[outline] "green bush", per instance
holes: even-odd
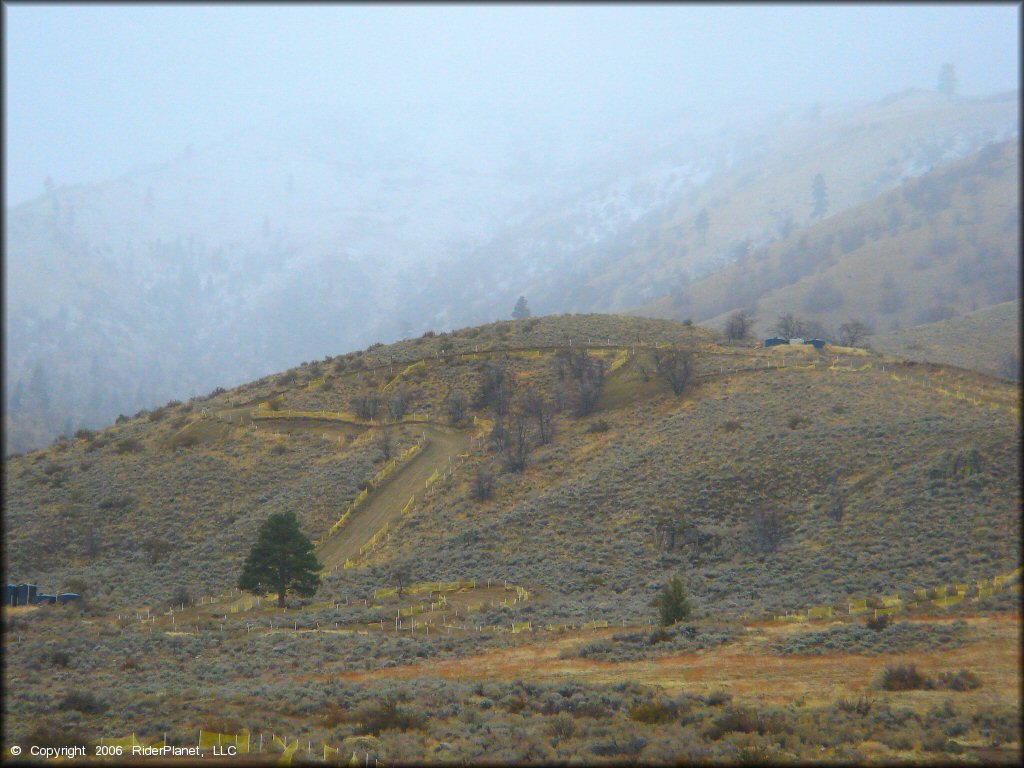
[[[675,577],[663,587],[661,593],[655,602],[659,610],[659,618],[662,625],[667,626],[671,625],[690,616],[691,611],[682,581],[679,577]]]

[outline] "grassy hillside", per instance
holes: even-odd
[[[863,319],[880,332],[936,321],[1016,298],[1019,282],[1019,152],[1015,142],[990,146],[976,154],[932,172],[866,204],[827,219],[768,247],[750,252],[733,266],[695,283],[671,297],[644,308],[643,314],[693,318],[719,328],[730,311],[755,306],[758,333],[766,333],[780,315],[787,312],[834,327],[851,319]]]
[[[1012,380],[1019,380],[1020,314],[1020,299],[983,308],[958,317],[870,337],[867,344],[880,352],[919,361],[936,362],[970,369]]]
[[[198,729],[286,734],[388,759],[668,759],[682,755],[744,759],[752,754],[859,759],[866,737],[880,742],[890,757],[946,749],[940,722],[962,724],[961,737],[977,739],[979,730],[1019,740],[1012,682],[1014,594],[1004,593],[939,610],[927,602],[882,636],[850,617],[823,636],[820,623],[790,627],[762,620],[809,606],[845,607],[859,599],[955,583],[971,584],[1019,566],[1019,398],[1015,386],[961,369],[899,361],[852,348],[776,349],[724,345],[712,331],[671,321],[592,315],[535,318],[431,336],[312,363],[232,390],[166,407],[5,462],[6,578],[85,592],[85,606],[7,611],[7,654],[5,736],[22,737],[50,726],[113,735],[168,732],[182,744]],[[388,532],[345,567],[329,568],[315,598],[291,601],[287,613],[228,595],[260,522],[272,511],[293,510],[311,539],[342,542],[369,532],[356,524],[406,487],[417,494],[411,513],[390,515]],[[917,713],[916,730],[884,720],[852,722],[842,709],[888,664],[908,654],[935,675],[966,665],[984,676],[979,694],[963,694],[953,715],[926,714],[939,699],[891,699]],[[470,447],[462,456],[415,455],[379,484],[386,426],[392,454],[440,432],[465,436]],[[673,575],[683,579],[695,620],[655,633],[652,600]],[[689,351],[692,377],[678,396],[662,376],[670,345]],[[402,598],[382,593],[400,569],[408,582],[473,581]],[[782,746],[765,741],[731,718],[766,718],[791,736]],[[374,395],[403,416],[390,426],[359,412]],[[365,486],[370,496],[334,534],[334,523]],[[844,666],[827,654],[867,652],[869,657]],[[757,677],[767,664],[787,671],[775,682]],[[837,676],[814,660],[819,653],[843,671]],[[838,733],[827,746],[812,733]],[[491,475],[493,494],[478,491]]]

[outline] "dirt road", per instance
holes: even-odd
[[[388,522],[397,519],[411,496],[421,499],[425,491],[425,483],[435,470],[442,472],[448,467],[449,459],[469,449],[470,431],[450,429],[425,423],[422,427],[428,441],[424,449],[383,482],[349,518],[336,533],[323,541],[317,549],[316,553],[326,572],[342,565],[347,558],[354,558],[365,543]]]

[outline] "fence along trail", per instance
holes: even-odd
[[[449,458],[469,450],[470,432],[423,424],[422,429],[428,439],[423,448],[381,484],[335,533],[324,539],[316,551],[325,571],[341,565],[349,558],[355,559],[363,545],[387,523],[398,518],[411,497],[422,498],[426,481],[435,471],[442,472],[448,465]]]

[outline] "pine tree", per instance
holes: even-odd
[[[531,312],[524,296],[520,296],[513,309],[512,316],[515,319],[525,319],[531,317]]]
[[[673,577],[663,588],[655,603],[659,610],[660,623],[664,626],[669,626],[689,616],[691,611],[682,581],[679,577]]]
[[[278,607],[284,607],[286,592],[291,590],[302,596],[313,596],[319,587],[321,565],[314,554],[312,542],[301,532],[294,511],[271,514],[258,530],[257,539],[245,561],[238,583],[240,589],[260,593],[269,589],[278,592]]]

